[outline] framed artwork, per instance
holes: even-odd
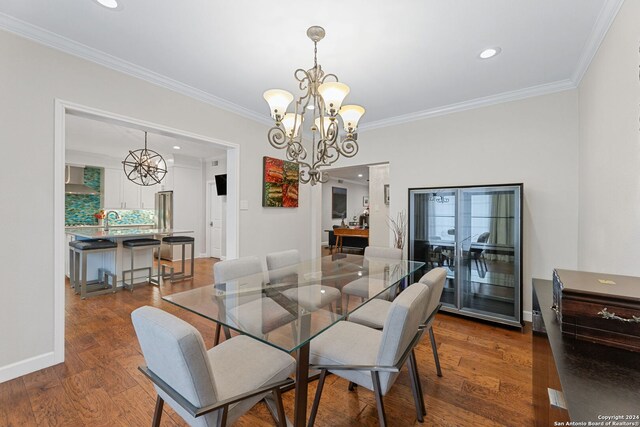
[[[342,219],[346,218],[347,206],[347,189],[338,187],[332,187],[332,219]]]
[[[367,196],[363,196],[363,207],[368,207],[369,205],[369,197]]]
[[[389,184],[385,184],[384,187],[384,201],[385,205],[389,205],[390,201],[389,186]]]
[[[298,207],[299,171],[299,164],[266,156],[263,159],[263,207]]]

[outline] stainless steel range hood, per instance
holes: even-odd
[[[81,167],[66,165],[65,174],[65,194],[79,194],[96,195],[100,193],[84,184],[84,167]]]

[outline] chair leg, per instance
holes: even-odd
[[[438,377],[442,377],[442,373],[438,354],[436,340],[435,342],[435,338],[432,327],[430,327],[429,330],[429,334],[433,353],[437,371],[437,375]]]
[[[421,400],[421,396],[419,390],[419,378],[417,378],[416,373],[414,369],[414,365],[413,354],[409,356],[406,362],[410,379],[412,394],[413,395],[416,412],[416,415],[418,422],[422,423],[424,422],[423,411]]]
[[[225,326],[223,326],[223,330],[225,335],[225,339],[227,340],[231,338],[231,333],[229,327]]]
[[[227,423],[228,407],[228,405],[225,405],[221,410],[217,421],[218,427],[226,427]]]
[[[415,351],[413,349],[409,358],[409,359],[412,364],[414,374],[418,393],[421,410],[422,415],[426,416],[427,412],[426,410],[426,406],[424,402],[424,394],[422,388],[422,383],[421,383],[419,371],[415,355]]]
[[[320,400],[324,384],[327,372],[327,369],[322,369],[317,388],[311,411],[308,423],[308,427],[312,427],[314,425],[315,419],[319,405]]]
[[[273,391],[273,393],[277,409],[277,415],[278,419],[276,421],[278,426],[283,427],[287,427],[287,422],[283,404],[281,392],[279,388],[278,388]]]
[[[214,342],[214,346],[218,345],[220,340],[221,329],[222,327],[220,323],[217,323],[216,325]]]
[[[386,417],[383,402],[383,398],[382,394],[380,381],[379,374],[376,370],[371,372],[375,396],[376,396],[376,401],[379,419],[379,423],[380,427],[386,427]]]
[[[154,413],[152,424],[152,427],[159,427],[162,415],[163,409],[164,401],[158,394],[157,398]]]

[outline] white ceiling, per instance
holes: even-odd
[[[65,125],[65,149],[98,154],[115,158],[124,159],[130,150],[144,148],[144,131],[74,115],[67,115]],[[164,135],[148,132],[148,147],[166,157],[173,154],[178,154],[198,158],[222,157],[226,155],[226,151],[210,143],[179,139]],[[179,150],[174,149],[173,146],[180,146]]]
[[[492,99],[496,101],[575,87],[623,0],[405,0],[393,1],[365,0],[309,2],[282,0],[277,3],[245,0],[224,1],[198,0],[188,1],[121,0],[122,10],[111,11],[90,0],[1,0],[0,26],[59,48],[183,92],[253,118],[268,119],[268,108],[261,95],[265,89],[276,87],[296,91],[293,73],[296,68],[310,68],[313,64],[313,46],[304,33],[311,24],[324,26],[328,35],[318,46],[319,62],[325,71],[334,73],[352,88],[347,102],[362,104],[368,110],[361,123],[373,127],[454,109],[461,105],[472,106]],[[502,53],[491,60],[479,60],[478,55],[485,47],[502,47]]]
[[[357,166],[352,166],[337,168],[327,169],[330,178],[347,180],[354,183],[359,183],[364,185],[368,185],[369,177],[369,165],[355,165]],[[357,176],[362,174],[362,177]]]

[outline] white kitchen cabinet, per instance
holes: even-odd
[[[146,186],[140,187],[140,209],[151,209],[155,208],[155,193],[161,190],[161,185],[157,184],[152,186]]]
[[[121,200],[123,204],[123,209],[140,209],[140,192],[141,186],[138,185],[127,179],[123,172],[122,174],[122,196]]]
[[[104,168],[104,183],[103,188],[104,192],[103,199],[103,207],[106,209],[118,209],[122,207],[122,183],[123,171],[120,169],[116,169]]]
[[[108,168],[104,168],[104,192],[103,205],[105,209],[155,209],[155,193],[166,188],[164,184],[170,177],[170,173],[167,174],[161,184],[157,184],[152,186],[140,186],[128,180],[125,175],[122,169]]]

